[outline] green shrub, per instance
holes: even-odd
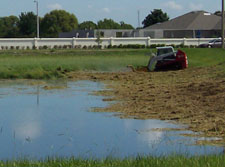
[[[158,46],[156,44],[152,44],[151,46],[150,44],[150,48],[156,48]]]
[[[117,47],[119,48],[123,48],[123,45],[121,44]]]
[[[48,49],[48,47],[49,46],[45,45],[44,44],[43,49]]]
[[[110,49],[113,47],[111,44],[110,45],[109,44],[107,48]]]

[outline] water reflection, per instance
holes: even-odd
[[[31,110],[24,111],[22,117],[14,122],[13,121],[12,127],[15,131],[16,133],[16,137],[21,140],[31,139],[35,139],[41,136],[41,122],[40,117],[36,109],[36,111],[33,109],[29,109]]]
[[[40,89],[40,85],[38,83],[37,90],[37,106],[39,106],[39,99]]]
[[[109,113],[99,113],[89,112],[90,108],[101,107],[106,107],[108,104],[102,101],[102,97],[91,95],[90,92],[103,89],[105,87],[101,83],[85,81],[75,82],[64,82],[55,84],[50,82],[48,85],[58,88],[65,87],[65,89],[42,89],[46,84],[31,84],[22,82],[6,84],[0,82],[0,148],[0,159],[12,158],[16,158],[25,156],[33,158],[43,158],[47,156],[70,156],[95,157],[100,158],[108,156],[122,157],[131,156],[135,156],[138,154],[149,154],[157,156],[166,155],[173,153],[190,154],[201,154],[220,153],[224,150],[219,147],[214,147],[210,146],[204,147],[194,146],[193,143],[199,138],[193,138],[183,137],[179,135],[181,132],[171,132],[153,131],[150,129],[159,128],[177,128],[180,126],[157,120],[143,120],[121,119],[114,117]]]
[[[136,121],[134,120],[125,120],[125,125],[126,129],[134,129],[135,132],[140,135],[137,136],[139,141],[142,142],[148,143],[148,144],[151,148],[153,143],[155,146],[158,143],[162,140],[163,136],[163,132],[161,131],[151,131],[151,133],[144,133],[144,131],[143,129],[149,130],[150,129],[161,128],[165,128],[166,126],[167,125],[163,125],[161,121],[160,122],[156,120],[146,121],[145,120],[141,128],[143,130],[138,130],[136,126]],[[171,128],[176,126],[171,124],[172,125]],[[169,125],[168,123],[167,127]]]

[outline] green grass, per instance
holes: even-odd
[[[225,50],[214,48],[215,49],[201,48],[197,48],[193,49],[185,48],[186,49],[181,49],[185,51],[188,56],[189,66],[192,67],[207,67],[220,64],[221,63],[225,62]]]
[[[131,64],[137,66],[144,64],[148,61],[148,56],[144,55],[149,51],[145,50],[83,50],[57,50],[53,52],[46,50],[39,51],[33,50],[35,51],[14,51],[0,52],[0,78],[54,78],[63,77],[61,71],[83,71],[87,70],[90,71],[114,71],[123,70],[127,65]],[[56,70],[60,68],[62,70]]]
[[[223,167],[225,163],[225,156],[223,155],[215,155],[211,156],[202,156],[198,157],[198,156],[189,158],[182,156],[161,157],[161,158],[146,156],[139,156],[135,158],[127,158],[121,159],[107,158],[102,160],[94,159],[70,158],[48,158],[44,160],[37,161],[24,159],[25,160],[20,160],[2,161],[0,162],[0,166],[9,167],[44,167],[42,166],[49,167],[73,167],[77,166],[82,167],[133,167]]]
[[[28,50],[24,51],[18,50],[0,51],[0,78],[19,78],[48,79],[64,77],[63,71],[124,71],[127,65],[140,66],[145,66],[148,64],[150,52],[150,49],[117,49],[95,50],[74,50],[71,49],[67,50]],[[187,53],[190,67],[202,67],[216,65],[220,63],[225,61],[225,51],[218,49],[202,49],[198,48],[194,49],[189,49],[182,49]]]

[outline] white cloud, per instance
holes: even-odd
[[[41,134],[41,128],[39,123],[37,122],[28,122],[24,123],[20,125],[19,125],[15,128],[16,136],[17,137],[19,137],[19,139],[23,139],[21,140],[28,139],[34,139],[38,138]]]
[[[16,120],[13,124],[12,126],[15,133],[15,138],[17,138],[23,141],[26,140],[28,141],[31,140],[35,139],[41,136],[41,130],[42,132],[40,117],[38,110],[28,109],[25,112],[24,110],[22,115],[20,115],[20,119]]]
[[[62,5],[61,5],[57,3],[55,4],[51,4],[47,6],[48,8],[49,9],[54,10],[58,10],[62,9]]]
[[[159,131],[151,131],[152,129],[157,128],[164,128],[167,126],[160,124],[160,121],[150,120],[146,120],[144,124],[140,127],[137,133],[139,133],[139,135],[137,135],[137,139],[142,142],[147,143],[148,146],[152,148],[153,145],[157,145],[162,140],[164,133],[165,132]],[[131,120],[125,120],[124,122],[124,126],[126,131],[133,131],[137,128],[135,122],[137,121]]]
[[[88,9],[92,9],[94,7],[92,5],[88,5]]]
[[[190,10],[194,11],[199,10],[200,10],[204,7],[203,6],[202,4],[198,4],[190,3],[189,6]]]
[[[182,6],[173,1],[170,1],[165,3],[164,2],[163,6],[169,9],[176,10],[181,10],[184,8]]]
[[[103,11],[106,13],[110,13],[110,9],[108,8],[103,8]]]

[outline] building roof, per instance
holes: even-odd
[[[189,13],[188,13],[170,20],[162,23],[158,23],[148,27],[145,28],[147,29],[155,29],[174,30],[216,30],[221,29],[221,17],[210,13],[205,11],[194,11]]]

